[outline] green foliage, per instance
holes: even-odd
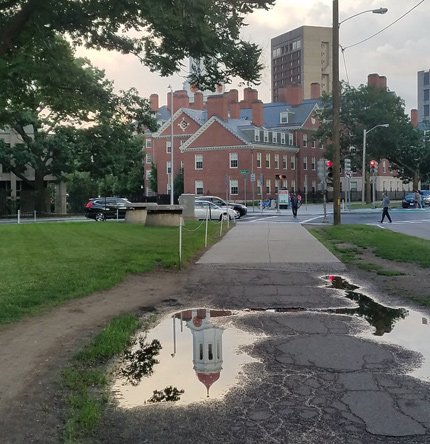
[[[0,243],[0,267],[2,271],[2,278],[0,282],[0,324],[16,321],[24,316],[34,314],[60,304],[68,300],[84,296],[99,290],[110,288],[124,279],[127,274],[149,271],[157,267],[173,268],[179,266],[178,239],[178,227],[148,227],[117,222],[95,223],[83,223],[7,225],[1,227],[2,237],[8,241]],[[193,221],[186,223],[183,233],[183,244],[182,259],[184,264],[204,247],[204,225]],[[209,224],[209,242],[213,243],[218,236],[220,226],[216,223]]]
[[[150,177],[149,184],[151,190],[155,193],[159,192],[158,191],[158,174],[157,165],[153,163],[151,165]]]
[[[430,241],[378,228],[361,225],[343,225],[311,230],[314,234],[338,255],[341,250],[336,247],[336,243],[345,243],[353,245],[361,249],[370,248],[376,256],[393,261],[400,262],[414,263],[423,267],[430,267]]]
[[[185,57],[203,58],[207,74],[197,83],[213,88],[228,77],[240,76],[247,82],[258,82],[261,65],[257,62],[261,51],[256,46],[240,39],[240,30],[245,25],[243,17],[257,9],[268,9],[276,0],[181,0],[173,2],[166,0],[129,0],[125,2],[90,0],[16,0],[0,5],[0,56],[9,55],[20,58],[24,47],[42,48],[46,41],[57,35],[68,36],[74,44],[99,49],[103,48],[137,55],[150,69],[167,76],[179,71]],[[55,59],[46,58],[45,63],[48,68],[55,65]]]
[[[70,365],[63,371],[62,378],[63,384],[67,390],[67,403],[68,409],[64,435],[65,435],[65,442],[74,443],[81,437],[90,433],[97,425],[101,417],[104,406],[108,398],[106,391],[107,383],[105,366],[108,361],[117,355],[121,354],[130,344],[130,338],[141,325],[136,315],[126,314],[112,320],[92,341],[76,354]]]
[[[363,130],[368,131],[377,125],[384,124],[389,124],[388,128],[379,128],[367,133],[366,150],[366,166],[371,159],[378,160],[386,157],[391,163],[392,169],[397,170],[400,177],[406,182],[419,180],[422,174],[428,173],[430,158],[429,144],[424,144],[422,136],[412,126],[404,108],[404,101],[390,90],[361,85],[358,89],[343,83],[341,97],[340,130],[341,158],[351,158],[353,168],[361,169],[362,162]],[[316,113],[321,123],[315,137],[328,145],[328,157],[330,157],[332,148],[330,144],[332,127],[331,122],[331,97],[326,94],[323,98],[323,106]],[[351,152],[350,147],[356,147]]]

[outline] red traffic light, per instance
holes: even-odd
[[[375,168],[376,166],[376,161],[375,160],[371,160],[370,162],[370,166],[371,168]]]
[[[327,167],[332,167],[333,166],[333,162],[329,160],[326,162]]]

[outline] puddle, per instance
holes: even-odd
[[[424,359],[421,366],[413,370],[410,375],[426,381],[430,381],[430,324],[428,317],[414,310],[407,310],[403,308],[393,308],[387,307],[377,302],[368,296],[356,291],[359,287],[355,286],[339,276],[330,275],[325,277],[331,287],[338,289],[345,290],[345,296],[349,299],[357,303],[357,308],[323,310],[329,312],[333,312],[341,314],[348,314],[363,317],[375,329],[372,333],[373,337],[378,336],[377,341],[389,344],[401,346],[406,349],[421,353]],[[364,336],[369,338],[369,334]]]
[[[241,369],[245,363],[258,362],[245,353],[240,351],[240,347],[253,344],[260,337],[238,329],[232,325],[231,319],[236,313],[229,311],[202,309],[195,309],[179,312],[165,318],[145,336],[141,335],[125,360],[126,364],[121,367],[122,375],[115,381],[113,389],[120,407],[129,408],[151,404],[158,402],[175,401],[176,406],[211,399],[221,399],[230,388],[237,384]]]

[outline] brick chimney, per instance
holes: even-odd
[[[228,120],[228,107],[227,98],[223,95],[212,95],[208,96],[206,105],[207,107],[207,118],[209,119],[214,115],[224,120]]]
[[[260,127],[264,127],[264,108],[262,100],[258,100],[253,102],[251,106],[252,112],[252,121],[253,125]]]
[[[232,89],[227,92],[223,94],[227,97],[228,103],[229,104],[236,102],[238,102],[238,90],[236,89]]]
[[[173,93],[173,112],[175,113],[178,109],[183,108],[188,108],[190,107],[188,93],[184,90],[178,90]]]
[[[230,103],[230,118],[233,119],[240,119],[240,106],[239,102],[235,101],[237,102]]]
[[[311,95],[311,99],[317,99],[321,98],[321,88],[319,83],[318,82],[314,82],[310,84]]]
[[[285,102],[293,106],[298,105],[302,103],[304,98],[304,94],[302,86],[297,84],[291,84],[281,88],[278,91],[279,102]]]
[[[411,114],[410,119],[411,117],[411,123],[414,128],[416,128],[418,125],[418,110],[416,109],[411,109]]]
[[[158,94],[151,94],[150,97],[150,107],[151,111],[155,113],[156,112],[159,110],[159,98]]]
[[[198,91],[194,93],[194,102],[192,108],[196,110],[203,110],[204,108],[203,92]]]
[[[255,89],[248,87],[244,89],[244,101],[248,103],[248,108],[251,108],[251,104],[256,101],[258,100],[258,91]]]
[[[368,86],[371,87],[385,89],[387,88],[387,78],[384,76],[380,76],[376,73],[374,73],[368,75]]]

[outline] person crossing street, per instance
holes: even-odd
[[[385,218],[386,216],[391,224],[392,222],[392,220],[389,213],[390,201],[390,200],[387,194],[385,193],[383,194],[382,205],[383,209],[381,221],[380,223],[382,224]]]

